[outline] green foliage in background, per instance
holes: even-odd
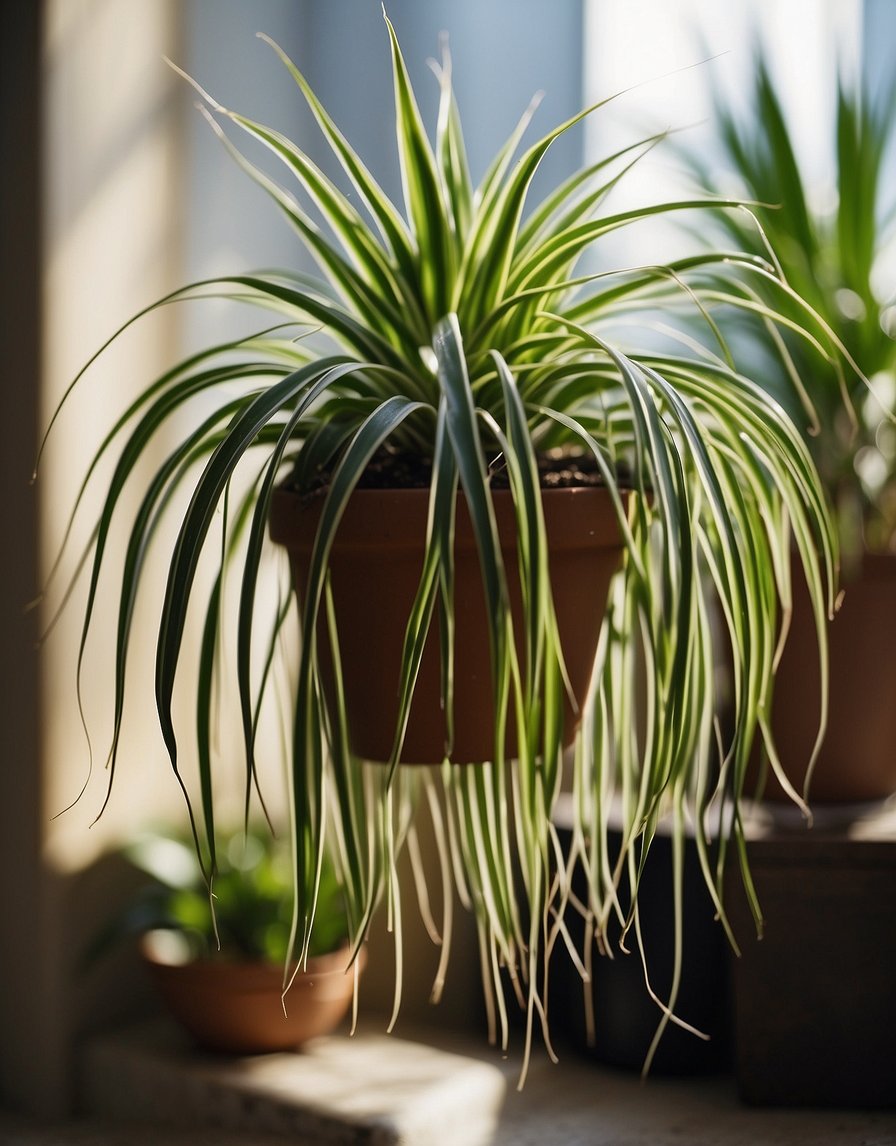
[[[805,303],[825,322],[814,329],[819,348],[785,327],[779,332],[788,353],[759,356],[767,343],[743,339],[745,368],[784,402],[806,435],[837,512],[845,551],[851,554],[861,547],[893,552],[896,544],[896,197],[893,174],[896,109],[896,82],[874,92],[864,73],[851,80],[840,76],[828,129],[833,165],[832,181],[812,179],[766,57],[757,48],[754,84],[747,107],[738,111],[719,85],[714,88],[715,139],[722,153],[703,145],[687,153],[702,186],[731,193],[731,175],[737,182],[736,192],[754,203],[750,212],[726,212],[718,216],[719,232],[740,249],[773,260],[777,273],[801,299],[787,306],[775,282],[753,283],[757,297],[779,308],[802,327],[806,324]]]
[[[174,931],[183,939],[183,957],[232,961],[259,961],[285,965],[289,952],[292,917],[293,868],[288,840],[276,840],[266,826],[218,833],[218,862],[211,894],[192,840],[169,830],[143,833],[122,849],[122,857],[148,879],[98,937],[91,954],[93,958],[115,941],[157,930]],[[316,924],[309,950],[310,956],[329,953],[347,941],[348,925],[342,890],[331,862],[323,864],[319,889]]]

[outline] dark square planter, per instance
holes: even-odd
[[[741,958],[733,957],[736,1071],[741,1097],[752,1104],[793,1106],[896,1107],[896,838],[855,839],[847,831],[822,833],[805,830],[750,841],[748,853],[765,922],[764,937],[758,941],[735,871],[730,872],[728,907],[742,950]]]
[[[603,1064],[641,1072],[663,1014],[649,994],[634,932],[628,936],[628,954],[619,949],[621,930],[617,920],[610,921],[607,938],[615,957],[594,955],[592,967],[593,1037],[588,1039],[584,985],[567,951],[559,944],[551,963],[550,1026],[578,1052]],[[694,841],[686,840],[683,879],[683,960],[675,1013],[706,1035],[705,1039],[669,1022],[659,1043],[650,1068],[652,1075],[698,1075],[730,1069],[730,995],[726,937],[705,884]],[[638,892],[644,950],[652,986],[660,998],[669,999],[674,975],[674,915],[672,842],[661,832],[654,839]],[[582,919],[571,910],[566,917],[570,935],[580,952],[585,934]],[[582,899],[587,891],[580,871],[573,880],[573,891]],[[620,889],[620,902],[627,908],[630,903],[630,888],[625,878]],[[608,839],[612,855],[621,846],[621,836],[612,830]],[[561,840],[566,841],[568,829],[561,819],[557,824]]]

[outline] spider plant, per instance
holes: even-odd
[[[750,105],[738,112],[719,90],[714,91],[716,141],[723,159],[706,146],[687,152],[691,167],[705,188],[720,187],[720,172],[736,179],[761,227],[744,213],[727,213],[719,219],[726,240],[762,257],[773,257],[779,274],[825,323],[819,334],[823,354],[804,340],[783,330],[787,354],[748,368],[785,402],[797,423],[808,427],[811,450],[835,506],[845,556],[865,547],[891,553],[896,545],[896,350],[894,318],[896,197],[885,167],[894,142],[895,84],[874,92],[861,65],[854,80],[839,76],[829,133],[833,163],[833,188],[826,188],[806,170],[780,94],[760,46],[755,52],[755,80]],[[756,285],[759,296],[783,305],[772,284]],[[801,320],[800,311],[786,304],[782,308]],[[849,361],[858,364],[862,373],[845,365]]]
[[[749,885],[737,798],[753,738],[767,739],[779,596],[787,596],[791,543],[805,563],[822,641],[834,589],[835,544],[819,479],[801,435],[763,387],[736,371],[721,340],[712,352],[660,331],[699,316],[714,336],[713,306],[725,304],[770,324],[794,325],[791,315],[758,303],[743,277],[774,278],[769,260],[730,251],[690,254],[664,266],[619,266],[585,274],[579,260],[607,235],[666,214],[720,209],[703,197],[614,212],[607,203],[615,184],[659,139],[644,139],[588,165],[534,205],[529,184],[551,143],[603,105],[589,108],[526,147],[531,107],[476,187],[468,171],[447,54],[439,71],[441,101],[433,143],[427,136],[392,25],[388,21],[403,204],[389,201],[292,62],[276,48],[352,189],[345,194],[288,138],[202,95],[207,118],[241,167],[259,183],[317,261],[319,276],[287,270],[239,275],[186,285],[153,306],[222,295],[274,315],[254,334],[197,352],[149,385],[108,429],[78,499],[77,512],[102,456],[119,450],[85,561],[89,577],[80,658],[83,663],[112,525],[139,460],[175,427],[161,463],[143,489],[121,568],[111,762],[114,783],[135,599],[146,578],[146,554],[181,489],[190,491],[171,547],[155,657],[155,703],[171,765],[183,790],[209,882],[216,872],[214,690],[234,699],[244,728],[247,806],[255,801],[255,737],[268,706],[286,708],[296,890],[291,954],[308,949],[324,842],[337,858],[356,948],[383,902],[400,932],[399,857],[407,851],[423,908],[443,948],[434,995],[446,974],[454,894],[476,913],[489,1018],[506,1045],[508,982],[526,1012],[527,1056],[535,1030],[548,1037],[544,967],[556,942],[566,942],[565,911],[583,910],[598,934],[620,909],[615,888],[627,867],[635,887],[659,818],[671,814],[680,843],[692,818],[707,880],[724,919],[718,890],[732,841]],[[333,628],[326,564],[340,516],[373,457],[422,458],[431,469],[429,522],[419,589],[404,635],[401,701],[393,760],[385,767],[353,759],[340,705],[324,702],[313,633],[319,620]],[[565,686],[550,589],[537,459],[557,449],[587,457],[615,507],[625,556],[610,593],[593,680],[568,765],[576,815],[572,847],[563,855],[551,817],[564,775],[560,728]],[[465,498],[475,531],[488,610],[496,732],[493,758],[470,766],[395,767],[426,633],[435,624],[451,636],[455,494]],[[263,569],[286,567],[265,533],[273,489],[287,478],[301,489],[325,481],[327,491],[304,599],[260,589]],[[525,622],[519,645],[511,629],[505,562],[497,542],[491,477],[505,469],[515,506]],[[717,730],[711,596],[718,596],[734,683],[735,720],[726,739]],[[195,664],[196,769],[187,768],[171,703],[183,661]],[[433,923],[416,832],[429,819],[439,846],[442,926]],[[241,132],[266,146],[284,169],[288,188],[248,161],[231,140]],[[613,791],[621,792],[625,815],[624,846],[611,856],[606,843],[606,810]],[[570,874],[581,863],[588,874],[588,903],[570,902]],[[203,621],[199,652],[187,651],[184,631],[194,613]],[[511,716],[521,733],[516,759],[507,759],[504,731]],[[710,807],[721,835],[717,864],[707,857]],[[298,652],[283,652],[296,614],[303,637]],[[233,667],[221,655],[227,631],[237,640]],[[444,701],[451,710],[451,656],[446,654]],[[625,923],[637,929],[637,899]]]

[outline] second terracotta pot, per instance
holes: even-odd
[[[340,524],[329,563],[336,612],[350,740],[354,752],[364,760],[388,761],[395,736],[401,655],[407,621],[422,570],[429,490],[362,490],[353,493]],[[549,568],[558,626],[567,670],[578,708],[587,695],[610,582],[621,562],[622,544],[617,518],[607,491],[599,488],[546,490],[542,495],[550,553]],[[494,718],[487,618],[476,543],[464,500],[458,499],[455,548],[455,734],[450,759],[460,764],[491,759],[494,753]],[[446,757],[447,724],[442,707],[438,623],[434,618],[418,678],[401,762],[434,765]],[[301,601],[324,496],[309,499],[282,488],[275,493],[271,515],[271,537],[288,549]],[[517,566],[515,513],[510,491],[498,490],[493,496],[519,650],[523,650],[521,597]],[[332,660],[326,639],[318,644],[324,682],[332,687]],[[580,717],[567,700],[564,729],[565,743],[571,743]],[[507,756],[515,755],[515,732],[508,728]]]
[[[307,969],[298,972],[283,999],[283,967],[272,963],[228,961],[221,959],[200,959],[185,963],[167,961],[152,943],[144,940],[142,951],[158,990],[169,1011],[201,1047],[215,1051],[240,1054],[269,1053],[294,1049],[311,1039],[329,1033],[337,1027],[347,1013],[354,991],[354,971],[349,967],[351,955],[349,947],[308,959]],[[359,970],[363,965],[364,951],[359,954]]]
[[[812,777],[809,792],[810,804],[874,801],[888,797],[896,788],[896,556],[866,554],[860,572],[844,582],[845,596],[840,610],[828,628],[830,661],[830,699],[827,731]],[[796,790],[801,793],[820,718],[820,671],[814,623],[804,578],[795,574],[793,618],[789,637],[775,680],[772,727],[780,759]],[[785,793],[769,770],[763,796],[772,799],[785,799]]]

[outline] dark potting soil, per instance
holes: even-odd
[[[431,485],[432,463],[430,458],[416,454],[397,452],[382,448],[373,458],[358,481],[358,489],[414,489],[427,488]],[[538,456],[537,461],[542,489],[590,487],[602,486],[604,482],[592,455],[574,454],[553,451]],[[494,489],[509,489],[509,476],[502,458],[498,458],[489,466],[489,482]],[[327,475],[321,474],[319,482],[307,492],[311,493],[327,484]]]

